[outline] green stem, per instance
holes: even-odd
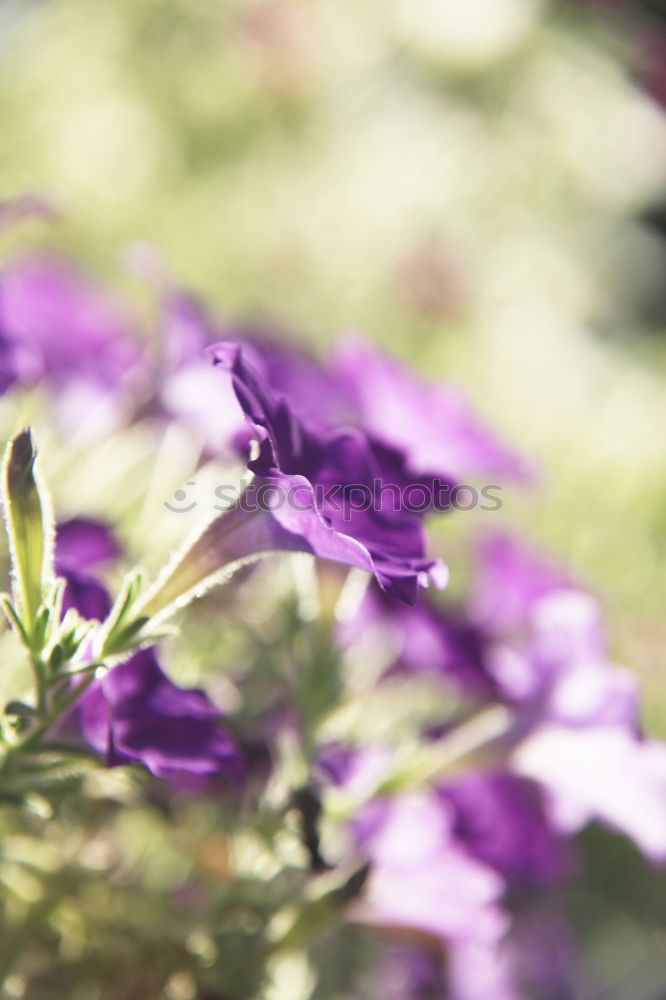
[[[83,695],[94,679],[95,673],[91,672],[77,685],[71,689],[64,697],[55,703],[51,709],[37,725],[19,742],[8,748],[0,769],[0,774],[7,774],[11,766],[21,754],[32,751],[37,747],[41,739],[77,700]]]
[[[30,658],[35,682],[36,700],[36,707],[40,716],[45,716],[47,711],[48,704],[47,699],[47,692],[48,684],[46,671],[46,667],[40,655],[36,653],[32,653]]]
[[[94,675],[98,668],[104,665],[102,661],[96,660],[88,664],[69,670],[62,671],[47,680],[48,689],[57,693],[59,685],[66,684],[70,679],[79,677],[82,675]]]

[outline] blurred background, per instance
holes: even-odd
[[[74,253],[145,315],[147,300],[127,265],[127,249],[145,241],[159,248],[171,274],[228,318],[272,321],[320,352],[341,332],[359,330],[427,375],[456,381],[505,438],[540,463],[540,480],[532,490],[505,490],[502,517],[519,525],[600,595],[608,613],[614,656],[642,676],[646,724],[651,734],[666,737],[666,686],[663,682],[666,509],[666,5],[648,0],[542,0],[264,0],[118,0],[104,5],[75,0],[0,0],[0,199],[37,191],[51,198],[60,218],[53,226],[34,220],[0,234],[2,254],[43,243]]]

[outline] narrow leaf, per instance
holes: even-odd
[[[29,639],[19,615],[8,594],[2,594],[0,597],[0,607],[5,614],[11,627],[15,630],[20,640],[27,646],[29,646]]]

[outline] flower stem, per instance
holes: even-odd
[[[47,709],[47,694],[48,684],[46,672],[46,667],[41,657],[38,653],[31,653],[30,660],[35,683],[36,705],[37,711],[40,716],[45,716]]]
[[[41,740],[64,714],[73,706],[89,687],[94,679],[95,673],[91,670],[80,682],[69,690],[65,696],[57,701],[34,728],[30,730],[22,740],[12,746],[8,747],[0,768],[0,774],[6,774],[10,771],[12,766],[22,754],[33,751],[37,748]]]
[[[151,618],[165,618],[169,611],[182,606],[214,585],[241,563],[266,553],[275,547],[261,511],[244,509],[239,503],[214,519],[196,534],[188,539],[167,565],[149,591],[139,600],[133,612]]]

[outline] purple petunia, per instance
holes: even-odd
[[[237,438],[237,409],[230,403],[219,379],[215,406],[208,404],[210,377],[202,367],[201,352],[216,340],[232,341],[242,347],[244,359],[276,396],[287,398],[292,413],[299,421],[329,432],[352,426],[360,429],[376,448],[399,452],[410,482],[435,478],[449,484],[481,477],[527,481],[533,477],[533,466],[499,439],[475,413],[459,389],[448,383],[429,383],[416,377],[407,367],[358,336],[340,339],[328,359],[322,361],[269,325],[237,324],[215,318],[195,296],[174,284],[167,275],[163,264],[153,250],[144,248],[135,256],[134,266],[154,289],[162,315],[162,370],[159,394],[164,410],[199,428],[209,446],[223,452],[243,437]]]
[[[544,805],[541,789],[531,781],[495,768],[489,771],[478,771],[458,777],[442,785],[439,792],[453,808],[453,830],[474,856],[500,873],[510,885],[523,884],[548,885],[562,880],[572,873],[572,858],[565,840],[551,826]]]
[[[410,481],[429,480],[434,477],[451,484],[473,478],[493,476],[501,481],[513,479],[527,483],[535,472],[530,463],[503,443],[478,417],[459,389],[447,383],[425,383],[396,360],[361,338],[346,338],[338,342],[327,362],[320,362],[302,350],[251,328],[234,336],[242,345],[248,359],[274,392],[289,399],[291,408],[303,421],[331,430],[344,426],[359,427],[377,448],[385,448],[400,453]]]
[[[252,487],[258,495],[262,488],[280,501],[264,514],[264,548],[305,551],[372,572],[386,592],[411,604],[415,599],[418,585],[426,585],[430,577],[440,584],[444,582],[442,564],[426,557],[423,529],[419,518],[395,500],[408,477],[401,454],[372,444],[362,432],[352,429],[330,431],[299,420],[283,397],[276,395],[247,362],[239,345],[219,344],[212,351],[213,360],[231,373],[236,394],[258,441],[258,455],[247,464],[256,477]]]
[[[62,608],[63,614],[70,608],[75,608],[84,619],[103,621],[111,611],[111,600],[105,587],[95,575],[96,570],[120,557],[121,548],[110,526],[104,522],[91,518],[77,517],[59,523],[57,527],[55,553],[57,575],[64,578],[66,582]]]
[[[378,588],[370,586],[365,594],[353,617],[339,627],[337,637],[343,647],[350,647],[367,636],[376,636],[376,649],[386,650],[384,675],[427,675],[441,678],[472,699],[487,700],[497,696],[497,684],[487,665],[488,637],[466,613],[465,609],[448,605],[439,607],[429,600],[421,600],[414,607],[394,606]]]
[[[116,425],[126,409],[128,389],[142,374],[142,353],[131,322],[109,294],[64,258],[49,254],[39,254],[16,261],[0,274],[0,379],[2,388],[6,389],[15,382],[32,384],[43,381],[53,390],[59,424],[69,433],[96,435]]]
[[[488,539],[481,547],[480,569],[467,602],[457,607],[421,602],[417,607],[389,610],[381,595],[371,589],[361,603],[356,620],[346,623],[340,634],[345,643],[373,628],[377,647],[387,649],[386,672],[425,673],[451,683],[475,702],[501,705],[508,712],[505,732],[489,748],[498,762],[494,772],[481,772],[442,789],[456,808],[458,834],[485,860],[507,870],[515,862],[513,878],[544,878],[560,869],[561,855],[557,842],[596,819],[630,837],[652,861],[666,860],[666,747],[642,736],[636,677],[609,661],[599,603],[524,544],[504,535]],[[531,847],[517,849],[528,830]],[[444,745],[450,726],[443,726]],[[506,847],[516,846],[514,858]]]
[[[157,362],[157,403],[159,411],[189,427],[198,437],[207,451],[214,453],[231,453],[247,447],[249,437],[243,416],[230,382],[223,382],[212,368],[205,352],[211,344],[220,339],[221,333],[204,307],[196,298],[173,287],[164,276],[160,284],[164,285],[159,300],[161,308],[161,354]]]
[[[453,1000],[474,1000],[481,995],[509,999],[516,997],[502,951],[502,941],[509,925],[508,917],[501,907],[504,880],[488,866],[473,857],[455,837],[451,810],[447,804],[432,793],[411,793],[378,803],[371,803],[373,821],[361,824],[364,834],[359,845],[370,859],[371,867],[363,902],[356,906],[354,916],[361,921],[398,931],[419,932],[437,940],[446,947],[448,966],[448,996]]]
[[[57,528],[56,545],[56,556],[59,567],[75,570],[95,568],[118,559],[122,553],[122,549],[111,527],[106,522],[93,518],[78,516],[59,523]]]
[[[153,648],[135,654],[128,661],[113,668],[86,693],[80,704],[80,723],[83,736],[94,749],[105,756],[110,766],[135,762],[142,764],[159,777],[175,777],[179,775],[209,776],[222,774],[236,784],[243,774],[242,758],[233,738],[223,724],[219,712],[204,692],[197,689],[182,689],[172,683],[159,665]]]
[[[560,589],[571,586],[570,580],[562,570],[553,566],[531,547],[507,533],[496,532],[486,536],[478,546],[477,570],[469,603],[473,618],[488,631],[495,635],[505,634],[523,626],[531,608],[539,598]]]
[[[464,480],[468,477],[493,476],[501,480],[512,479],[529,482],[535,471],[526,460],[501,442],[491,430],[484,426],[460,391],[451,385],[425,382],[417,377],[395,359],[382,354],[365,340],[348,338],[337,346],[330,366],[339,383],[347,388],[350,408],[370,436],[403,452],[413,475],[438,475],[445,479]]]
[[[379,953],[373,969],[373,980],[377,983],[382,1000],[435,1000],[446,995],[446,981],[445,958],[442,947],[431,943],[416,942],[409,938],[394,934],[382,936],[378,949]]]
[[[161,777],[207,778],[216,774],[238,784],[244,771],[242,757],[218,710],[202,690],[178,688],[159,666],[155,650],[151,648],[137,653],[96,680],[78,704],[78,727],[85,742],[105,757],[109,766],[137,762]],[[109,614],[111,603],[108,592],[95,573],[101,566],[119,557],[120,546],[109,526],[101,521],[82,517],[63,522],[58,527],[56,539],[56,565],[58,574],[66,579],[63,612],[73,606],[83,618],[102,620]],[[63,729],[64,735],[70,735],[70,726]]]

